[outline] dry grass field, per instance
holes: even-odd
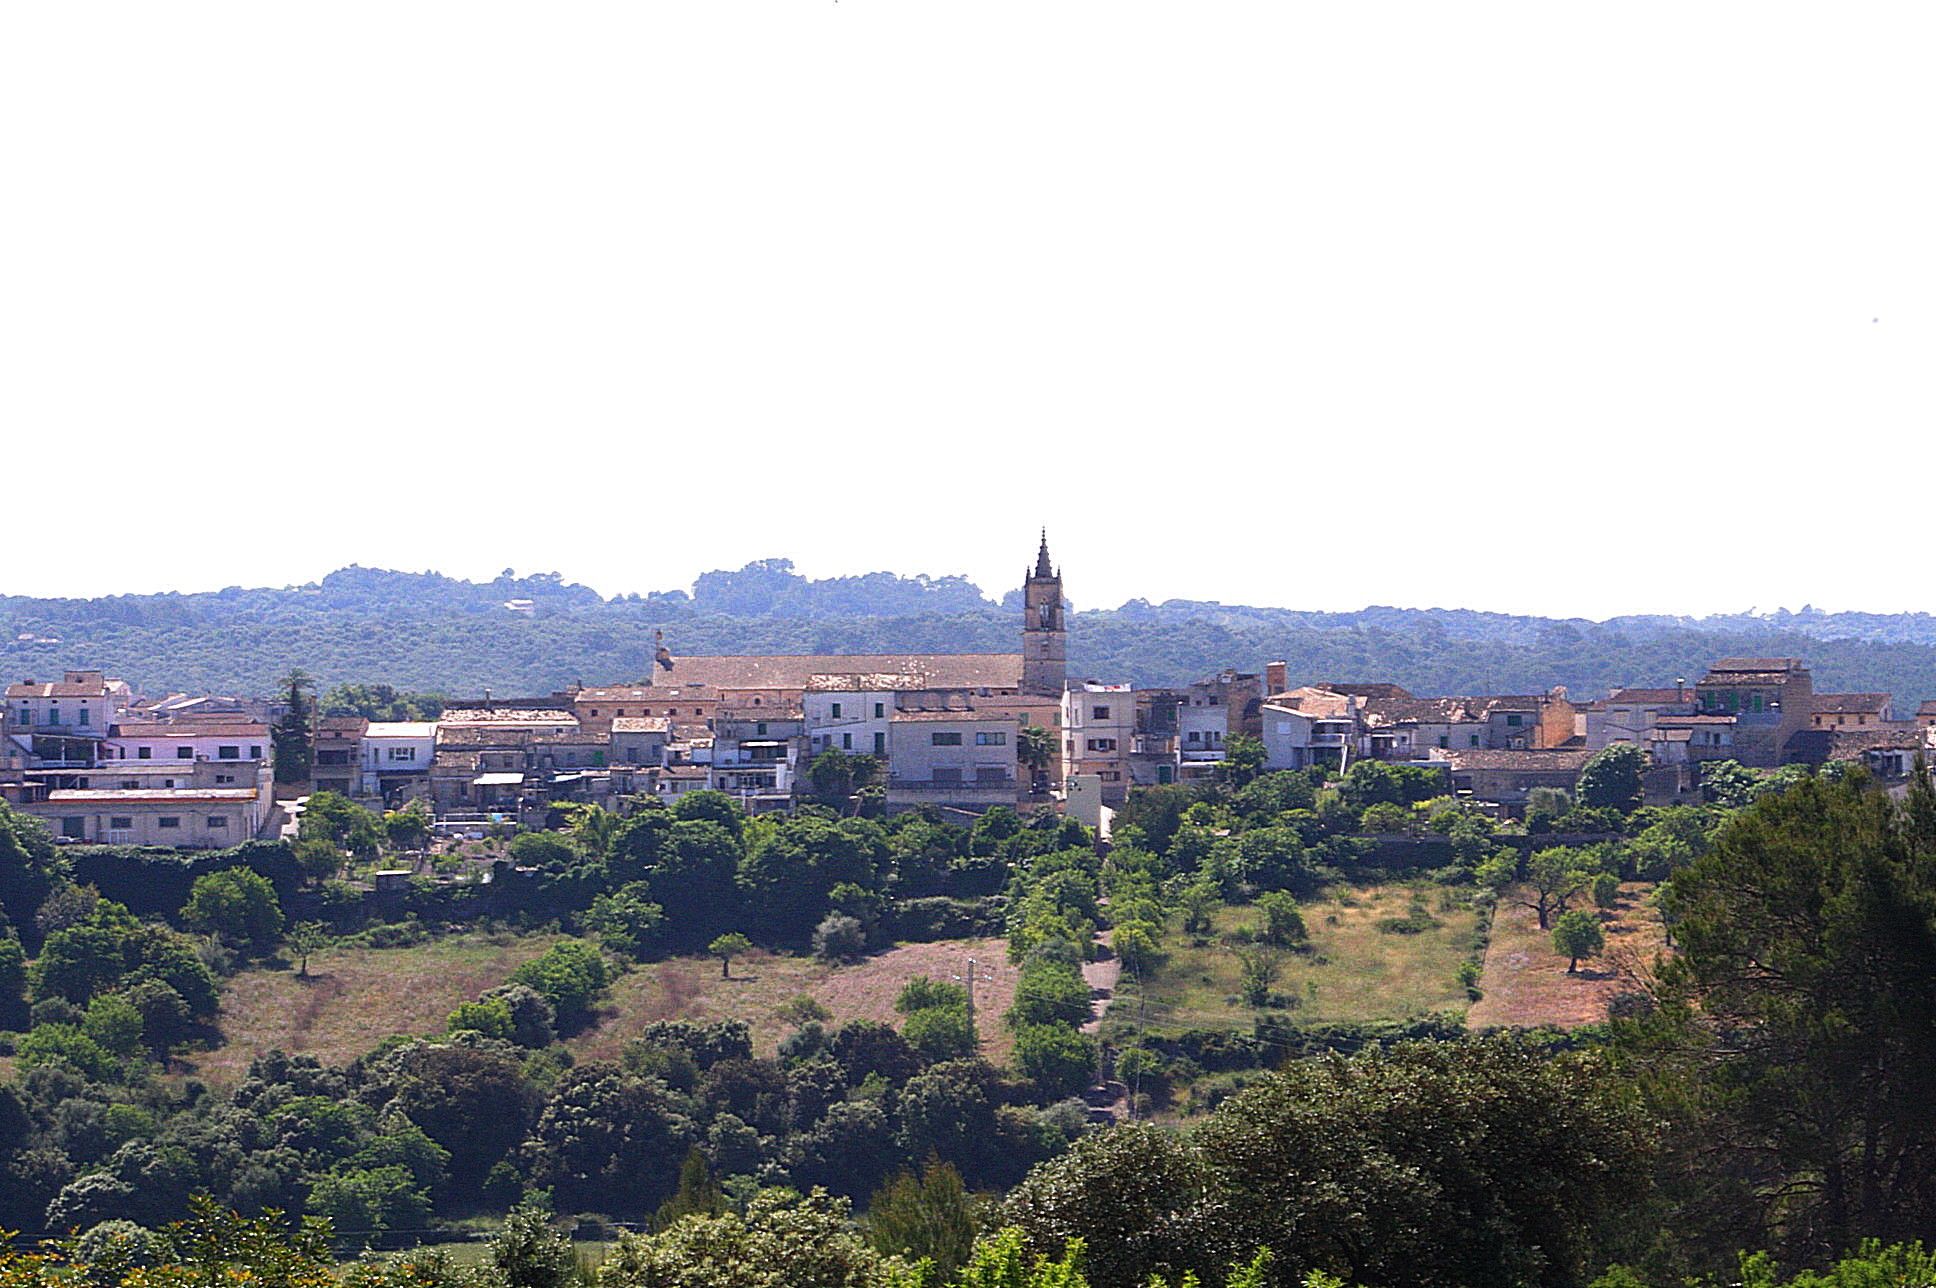
[[[731,978],[722,978],[718,962],[709,958],[679,958],[637,967],[615,983],[595,1025],[568,1043],[580,1057],[611,1057],[646,1024],[671,1018],[704,1022],[740,1018],[751,1026],[756,1053],[769,1056],[793,1027],[779,1013],[795,996],[808,995],[832,1013],[832,1026],[859,1018],[899,1024],[892,1005],[905,982],[918,974],[943,979],[966,974],[968,958],[974,957],[983,982],[976,987],[977,1027],[983,1038],[983,1053],[998,1061],[1006,1058],[1010,1039],[1000,1020],[1013,998],[1015,971],[1006,961],[1004,940],[988,939],[902,945],[849,965],[832,966],[810,958],[780,956],[759,952],[733,960]]]
[[[427,1034],[443,1031],[448,1013],[458,1004],[504,982],[519,965],[542,954],[559,936],[498,934],[450,936],[407,948],[373,949],[356,947],[326,951],[312,958],[307,980],[284,968],[243,971],[224,984],[219,1022],[225,1044],[212,1051],[191,1053],[179,1062],[188,1073],[221,1090],[237,1084],[256,1055],[272,1049],[313,1055],[326,1063],[342,1063],[364,1054],[392,1033]]]
[[[1622,886],[1617,907],[1600,914],[1608,945],[1601,958],[1581,962],[1577,974],[1567,974],[1568,960],[1553,948],[1549,931],[1540,931],[1534,911],[1503,899],[1496,914],[1480,986],[1485,996],[1468,1011],[1468,1023],[1472,1028],[1553,1026],[1571,1027],[1605,1020],[1610,998],[1636,988],[1635,971],[1643,971],[1664,946],[1664,929],[1651,897],[1655,886],[1630,882]]]
[[[216,1050],[192,1053],[177,1062],[177,1071],[224,1090],[235,1086],[257,1054],[273,1049],[313,1055],[327,1063],[342,1063],[364,1054],[392,1034],[427,1035],[442,1032],[451,1009],[508,979],[514,970],[559,940],[555,935],[480,934],[447,937],[409,948],[332,950],[313,957],[306,981],[287,969],[250,969],[225,982],[219,1023],[225,1040]],[[850,965],[833,966],[808,958],[756,953],[735,960],[728,979],[713,958],[680,958],[637,966],[616,979],[591,1026],[567,1042],[580,1058],[611,1057],[646,1024],[663,1019],[743,1019],[751,1026],[757,1051],[770,1055],[791,1027],[779,1014],[786,1003],[804,993],[831,1011],[834,1024],[865,1018],[899,1024],[892,1003],[909,977],[924,974],[943,979],[965,974],[969,956],[978,961],[978,1026],[990,1059],[1006,1059],[1010,1037],[999,1021],[1013,997],[1015,970],[1006,963],[1004,940],[992,939],[903,945]]]

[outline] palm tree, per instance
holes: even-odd
[[[1017,740],[1017,760],[1031,771],[1031,791],[1036,780],[1046,772],[1057,751],[1055,737],[1047,727],[1030,724],[1022,727]]]

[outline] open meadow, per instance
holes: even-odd
[[[1567,1028],[1606,1020],[1609,1000],[1637,989],[1638,979],[1665,945],[1665,931],[1653,898],[1655,885],[1644,883],[1622,884],[1616,908],[1598,912],[1606,938],[1606,951],[1597,958],[1583,961],[1574,975],[1567,972],[1568,959],[1554,948],[1550,932],[1539,929],[1535,911],[1512,901],[1512,891],[1502,898],[1494,922],[1480,985],[1484,995],[1467,1013],[1471,1028],[1553,1026]]]
[[[340,1064],[366,1053],[392,1034],[429,1035],[443,1032],[450,1010],[507,981],[512,972],[560,940],[559,935],[484,932],[452,935],[404,948],[338,947],[314,955],[307,980],[284,967],[246,969],[224,983],[219,1023],[224,1041],[214,1050],[190,1053],[177,1062],[179,1070],[224,1091],[240,1081],[254,1057],[273,1048]],[[734,959],[729,979],[713,957],[686,957],[636,965],[614,980],[591,1025],[566,1041],[579,1058],[611,1058],[647,1024],[660,1020],[746,1020],[757,1052],[769,1057],[792,1026],[780,1013],[794,998],[806,994],[832,1013],[832,1026],[859,1018],[897,1024],[893,1002],[908,978],[923,974],[945,979],[965,975],[969,958],[976,958],[978,1025],[989,1058],[1005,1060],[1011,1038],[999,1019],[1013,998],[1015,972],[1006,961],[1004,940],[988,939],[902,945],[845,966],[757,951]]]
[[[1166,960],[1139,980],[1124,972],[1110,1013],[1109,1032],[1120,1035],[1141,1025],[1154,1035],[1172,1035],[1191,1029],[1249,1030],[1258,1015],[1281,1015],[1300,1023],[1353,1023],[1403,1019],[1428,1013],[1461,1010],[1468,1002],[1457,971],[1470,954],[1479,917],[1465,892],[1422,883],[1335,888],[1301,907],[1310,938],[1307,950],[1283,953],[1274,991],[1279,1005],[1255,1009],[1241,1000],[1243,962],[1231,937],[1262,922],[1262,913],[1251,906],[1220,909],[1211,935],[1191,937],[1174,922],[1165,943]]]

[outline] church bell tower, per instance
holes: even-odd
[[[1060,572],[1052,566],[1044,529],[1035,567],[1024,579],[1024,609],[1022,691],[1027,694],[1061,698],[1066,682],[1066,633]]]

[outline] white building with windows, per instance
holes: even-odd
[[[899,694],[923,687],[919,678],[911,675],[879,674],[818,674],[810,677],[802,699],[809,756],[831,749],[854,755],[888,756],[888,731]]]
[[[261,830],[266,813],[264,794],[250,787],[209,788],[108,788],[56,789],[24,808],[46,821],[57,837],[75,842],[196,848],[225,848],[253,839]]]
[[[1018,719],[1011,713],[966,709],[896,710],[889,723],[887,796],[890,809],[910,809],[926,804],[981,811],[998,805],[1014,807],[1023,788],[1017,764]]]
[[[1118,806],[1125,802],[1130,784],[1129,760],[1136,733],[1134,692],[1128,684],[1112,685],[1090,680],[1070,683],[1063,694],[1063,775],[1092,774],[1100,781],[1105,805]]]
[[[200,721],[176,724],[118,724],[113,727],[103,745],[103,761],[198,760],[244,762],[269,762],[274,757],[269,727],[255,723],[222,723]]]
[[[369,722],[360,742],[358,794],[382,798],[387,803],[428,792],[428,776],[436,751],[437,723],[428,721],[405,721],[401,722]]]

